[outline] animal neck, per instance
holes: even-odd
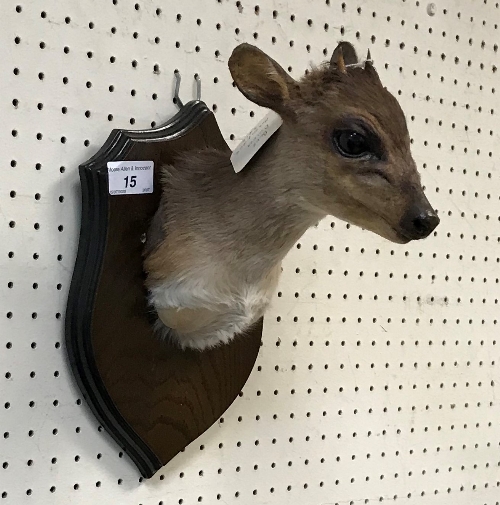
[[[280,262],[306,230],[327,215],[317,209],[309,207],[302,196],[304,181],[300,174],[300,163],[289,149],[291,141],[284,124],[266,143],[239,174],[232,177],[231,202],[237,201],[238,209],[231,223],[234,245],[238,248],[241,258],[245,257],[253,264],[258,263],[260,268],[266,267],[261,263],[268,263],[269,268]]]

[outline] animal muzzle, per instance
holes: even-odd
[[[400,228],[403,234],[409,239],[414,240],[426,238],[432,233],[439,223],[440,219],[431,207],[426,205],[427,206],[412,206],[404,216],[400,223]]]

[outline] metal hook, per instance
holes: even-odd
[[[175,85],[174,96],[174,101],[175,103],[178,107],[180,110],[183,106],[183,103],[179,96],[179,92],[181,80],[181,77],[179,71],[175,71],[174,73],[176,81]]]
[[[196,82],[196,100],[199,101],[201,100],[201,80],[198,74],[197,73],[194,75]]]
[[[184,105],[182,101],[179,96],[179,93],[181,81],[181,77],[180,73],[177,69],[174,73],[176,81],[175,83],[174,98],[174,102],[180,110]],[[198,74],[195,74],[194,76],[196,83],[196,100],[199,101],[201,100],[201,80]]]

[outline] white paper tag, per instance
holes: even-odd
[[[266,115],[243,139],[233,152],[230,158],[232,164],[235,172],[237,173],[241,171],[264,144],[283,123],[282,119],[275,111],[269,111]]]
[[[154,161],[120,161],[118,162],[107,162],[108,171],[109,189],[109,195],[141,194],[153,193],[153,175]]]

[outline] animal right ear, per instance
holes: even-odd
[[[297,95],[298,83],[288,75],[286,71],[275,61],[255,46],[244,43],[234,49],[228,63],[231,74],[236,85],[245,97],[259,105],[273,110],[282,115],[289,115],[293,112],[289,108],[290,99]]]

